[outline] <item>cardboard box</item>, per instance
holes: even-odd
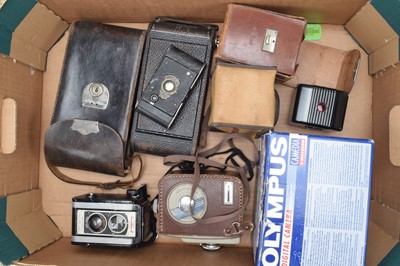
[[[398,15],[400,11],[400,2],[393,0],[382,1],[374,0],[369,2],[345,24],[345,28],[351,33],[360,45],[369,55],[369,73],[374,74],[381,70],[394,65],[399,61],[400,57],[399,49],[400,47],[399,37],[400,31],[400,18]]]
[[[271,133],[263,137],[261,147],[261,158],[257,192],[254,239],[253,245],[256,265],[322,265],[326,263],[330,265],[364,265],[366,252],[370,187],[372,174],[373,142],[368,140],[282,133]]]
[[[64,183],[51,174],[45,162],[43,154],[43,136],[49,126],[62,66],[67,37],[54,32],[52,40],[60,39],[47,54],[46,71],[41,71],[27,63],[5,56],[0,56],[0,148],[0,195],[2,204],[0,208],[0,255],[13,251],[3,233],[6,227],[23,251],[8,257],[9,261],[30,254],[21,262],[33,264],[69,265],[130,264],[151,264],[172,265],[178,262],[183,265],[254,265],[249,233],[244,236],[240,245],[230,248],[224,248],[215,253],[206,252],[197,246],[186,245],[179,240],[161,236],[157,240],[156,244],[139,250],[76,247],[70,244],[71,222],[71,198],[77,195],[101,190],[89,187],[72,185]],[[281,85],[277,86],[281,101],[280,117],[276,127],[276,131],[374,139],[375,151],[371,194],[366,265],[378,264],[399,240],[400,230],[400,169],[393,164],[400,152],[394,144],[399,133],[396,124],[396,111],[390,111],[400,104],[400,67],[389,68],[385,71],[380,71],[373,77],[368,75],[368,55],[362,50],[358,76],[350,96],[343,132],[321,131],[314,132],[304,128],[294,127],[289,124],[290,108],[295,90]],[[117,1],[73,0],[68,1],[42,0],[38,3],[69,23],[75,20],[97,21],[144,29],[155,16],[167,16],[199,22],[223,23],[228,0],[183,1],[169,0],[156,2],[121,0]],[[367,0],[337,0],[333,6],[331,1],[277,1],[271,2],[242,0],[241,3],[292,15],[305,17],[309,23],[322,23],[322,39],[318,43],[342,50],[361,49],[343,26],[366,4]],[[143,183],[147,183],[151,195],[157,195],[157,183],[168,167],[163,166],[161,157],[144,155]],[[63,172],[77,178],[101,181],[116,181],[115,177],[62,168]],[[210,133],[208,137],[209,146],[215,143],[222,137],[217,133]],[[254,204],[250,204],[245,214],[246,219],[253,219]],[[47,232],[45,241],[35,241],[37,232]],[[36,218],[34,226],[23,225],[13,226],[22,220],[32,221]],[[39,25],[46,26],[48,22],[45,15],[37,17]],[[23,213],[14,216],[14,209],[24,209]],[[7,0],[0,10],[4,12],[6,6],[14,0]],[[53,222],[39,222],[48,215]],[[21,194],[24,201],[11,200]],[[255,182],[251,182],[251,191],[255,192]],[[3,204],[12,201],[17,205]],[[323,71],[329,76],[329,70]]]
[[[0,53],[4,54],[33,67],[45,71],[46,65],[47,52],[54,44],[60,36],[68,27],[68,23],[64,21],[45,6],[35,0],[3,0],[0,6]]]

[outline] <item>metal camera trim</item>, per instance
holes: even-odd
[[[104,110],[107,108],[109,101],[110,94],[108,88],[103,83],[95,82],[91,82],[84,87],[82,94],[82,106],[91,108]]]
[[[180,83],[180,79],[173,75],[166,75],[163,80],[160,87],[159,97],[164,100],[167,99],[178,91],[181,81]],[[171,83],[173,84],[173,88],[172,89],[168,89],[167,90],[166,85],[170,84]]]

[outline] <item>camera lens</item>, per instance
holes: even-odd
[[[173,81],[169,80],[168,80],[164,82],[163,85],[164,90],[168,92],[171,92],[175,90],[175,83]]]
[[[126,218],[122,215],[118,214],[114,215],[109,219],[109,227],[112,232],[118,234],[122,233],[127,227],[127,222]]]
[[[88,219],[88,226],[91,231],[95,233],[101,233],[106,227],[107,223],[106,219],[103,214],[97,213],[93,213],[95,214],[91,214]]]

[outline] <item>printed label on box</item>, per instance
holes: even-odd
[[[265,150],[262,154],[263,164],[260,172],[259,179],[264,181],[259,183],[264,190],[258,194],[259,203],[256,218],[257,227],[255,231],[254,243],[256,265],[363,265],[365,259],[372,158],[373,144],[371,140],[348,139],[277,133],[265,135]]]

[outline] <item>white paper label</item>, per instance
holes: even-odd
[[[233,205],[233,182],[229,181],[225,181],[224,184],[224,205]]]

